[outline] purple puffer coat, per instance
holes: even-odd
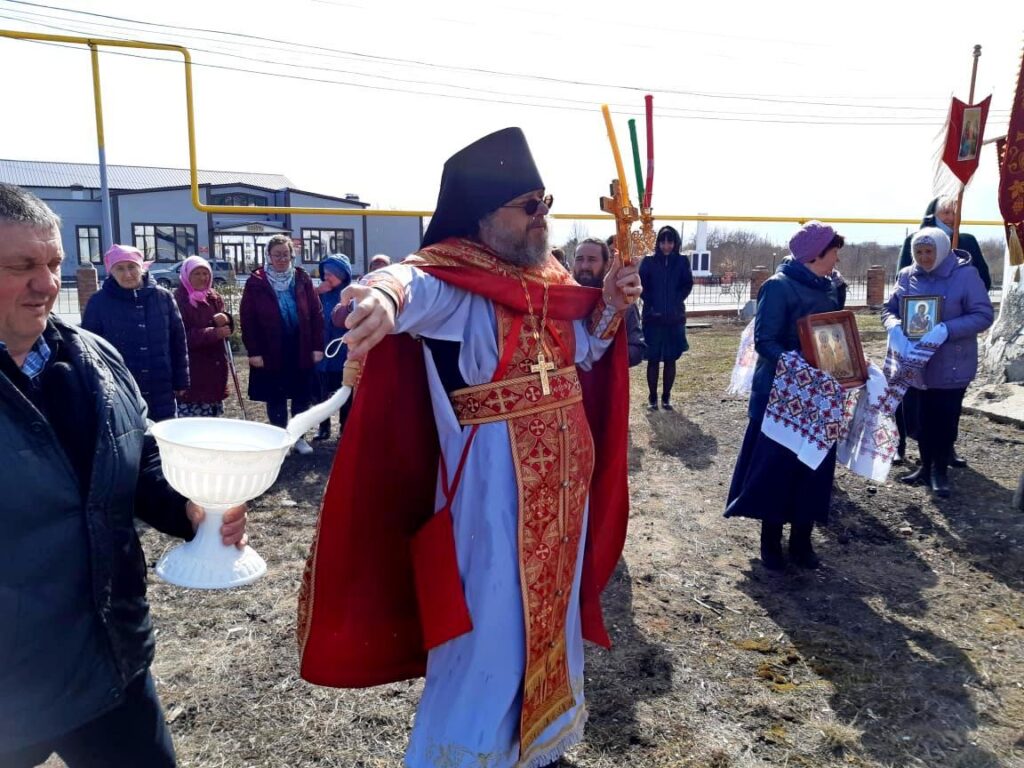
[[[924,372],[924,382],[927,388],[942,389],[960,389],[968,386],[977,373],[978,355],[977,336],[992,325],[994,315],[992,305],[977,269],[971,266],[969,254],[954,250],[930,274],[914,264],[898,272],[895,289],[882,311],[882,322],[888,328],[900,322],[902,297],[907,296],[942,295],[941,321],[947,326],[948,337],[931,358]]]

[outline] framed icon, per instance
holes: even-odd
[[[969,107],[964,110],[960,134],[961,138],[958,149],[957,160],[962,161],[973,160],[977,158],[981,131],[982,107]]]
[[[867,381],[868,372],[854,315],[849,309],[833,312],[813,314],[800,319],[797,324],[801,345],[801,354],[811,365],[834,376],[843,388],[853,388],[861,386]]]
[[[903,332],[909,340],[918,340],[931,330],[942,321],[942,310],[943,296],[933,295],[909,296],[903,295],[901,302],[901,321]]]

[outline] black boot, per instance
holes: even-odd
[[[330,420],[320,423],[318,431],[314,439],[316,441],[321,441],[329,439],[331,431],[330,426]]]
[[[785,569],[785,561],[782,548],[782,536],[783,526],[779,524],[773,524],[762,521],[760,544],[760,552],[762,564],[768,570],[778,571]]]
[[[899,438],[896,456],[892,459],[892,466],[900,466],[906,463],[906,451],[907,443],[905,429],[902,423],[903,415],[901,410],[898,410],[897,417]]]
[[[815,569],[819,567],[820,561],[813,549],[811,535],[813,524],[792,524],[789,543],[789,552],[791,560],[797,567],[808,569]]]
[[[896,456],[893,457],[893,467],[902,467],[906,462],[906,444],[902,442],[896,451]]]
[[[931,474],[931,466],[922,462],[918,469],[899,478],[900,482],[910,485],[919,484],[928,484]]]
[[[930,477],[930,486],[933,493],[940,498],[948,498],[950,495],[950,487],[947,470],[945,466],[940,465],[933,468]]]
[[[968,464],[967,460],[958,455],[954,446],[951,450],[949,465],[955,468],[965,468]]]

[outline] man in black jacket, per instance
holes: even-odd
[[[611,265],[611,250],[608,244],[598,238],[586,238],[577,245],[574,256],[572,269],[574,280],[583,286],[601,289],[606,274]],[[627,332],[629,366],[633,367],[643,361],[646,346],[643,335],[638,307],[635,302],[623,313]]]
[[[164,480],[155,440],[147,433],[146,404],[118,353],[100,338],[49,315],[60,289],[62,251],[58,218],[40,199],[17,187],[0,183],[0,436],[0,479],[4,532],[0,539],[0,765],[13,768],[38,765],[56,751],[67,766],[175,766],[174,750],[149,670],[154,651],[154,636],[146,597],[146,563],[135,529],[136,516],[165,533],[189,539],[204,512],[173,491]],[[227,513],[221,535],[226,545],[244,542],[245,507],[239,507]]]

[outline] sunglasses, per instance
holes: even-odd
[[[535,215],[542,202],[549,212],[553,204],[553,195],[549,194],[539,199],[532,199],[522,204],[512,204],[499,206],[505,208],[521,208],[529,216]]]

